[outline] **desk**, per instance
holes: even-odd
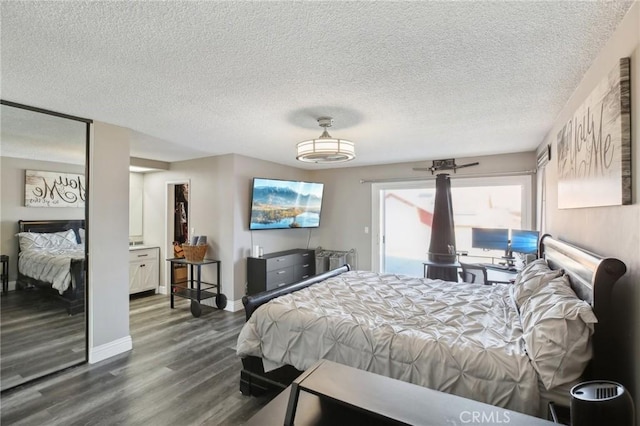
[[[488,284],[511,284],[516,277],[518,271],[504,270],[495,269],[491,268],[486,268],[487,274],[487,280]]]
[[[518,271],[508,270],[486,267],[487,275],[487,284],[511,284],[516,277]],[[436,263],[429,261],[425,261],[423,264],[423,273],[425,278],[427,278],[428,267],[432,266],[444,268],[451,268],[456,270],[456,274],[461,267],[460,263],[456,262],[447,264]]]
[[[448,263],[444,263],[434,262],[428,260],[424,262],[423,263],[423,274],[424,278],[428,278],[428,267],[433,266],[431,267],[435,267],[447,269],[455,269],[455,273],[457,278],[457,272],[460,267],[461,269],[461,266],[459,262]]]
[[[554,424],[545,420],[454,395],[440,392],[405,382],[324,360],[320,360],[248,421],[245,425],[252,426],[284,425],[292,388],[296,383],[300,390],[295,411],[295,425],[319,425],[354,424],[379,425],[396,425],[400,424],[433,426],[470,423],[473,415],[484,416],[500,423],[507,423],[524,426],[538,426]]]

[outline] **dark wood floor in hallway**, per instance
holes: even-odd
[[[204,307],[201,318],[192,318],[187,300],[176,300],[176,309],[170,310],[168,296],[153,295],[131,300],[130,327],[133,343],[133,350],[93,365],[85,364],[44,379],[2,393],[0,403],[2,425],[198,425],[239,425],[247,420],[274,396],[246,397],[239,392],[239,377],[241,362],[235,353],[236,340],[244,321],[244,312],[232,313]]]

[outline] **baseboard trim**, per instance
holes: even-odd
[[[230,301],[229,300],[226,309],[225,310],[232,312],[236,312],[239,311],[244,310],[244,306],[241,299],[238,300]]]
[[[231,312],[236,312],[242,310],[244,310],[244,306],[241,299],[233,301],[228,300],[225,308],[223,310]],[[215,298],[210,298],[200,301],[201,305],[208,306],[216,308],[217,307],[215,303]]]
[[[132,350],[132,339],[130,335],[111,342],[89,349],[89,363],[94,364],[114,356]]]

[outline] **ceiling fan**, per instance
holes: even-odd
[[[416,171],[430,171],[432,175],[437,171],[453,170],[455,174],[457,169],[462,168],[479,165],[479,162],[475,162],[461,165],[457,165],[454,159],[444,159],[442,160],[433,160],[431,167],[414,167],[413,170]]]

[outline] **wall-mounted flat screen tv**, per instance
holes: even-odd
[[[319,183],[259,178],[254,178],[253,182],[249,230],[272,229],[311,228],[319,227],[322,205],[323,190],[324,184]]]

